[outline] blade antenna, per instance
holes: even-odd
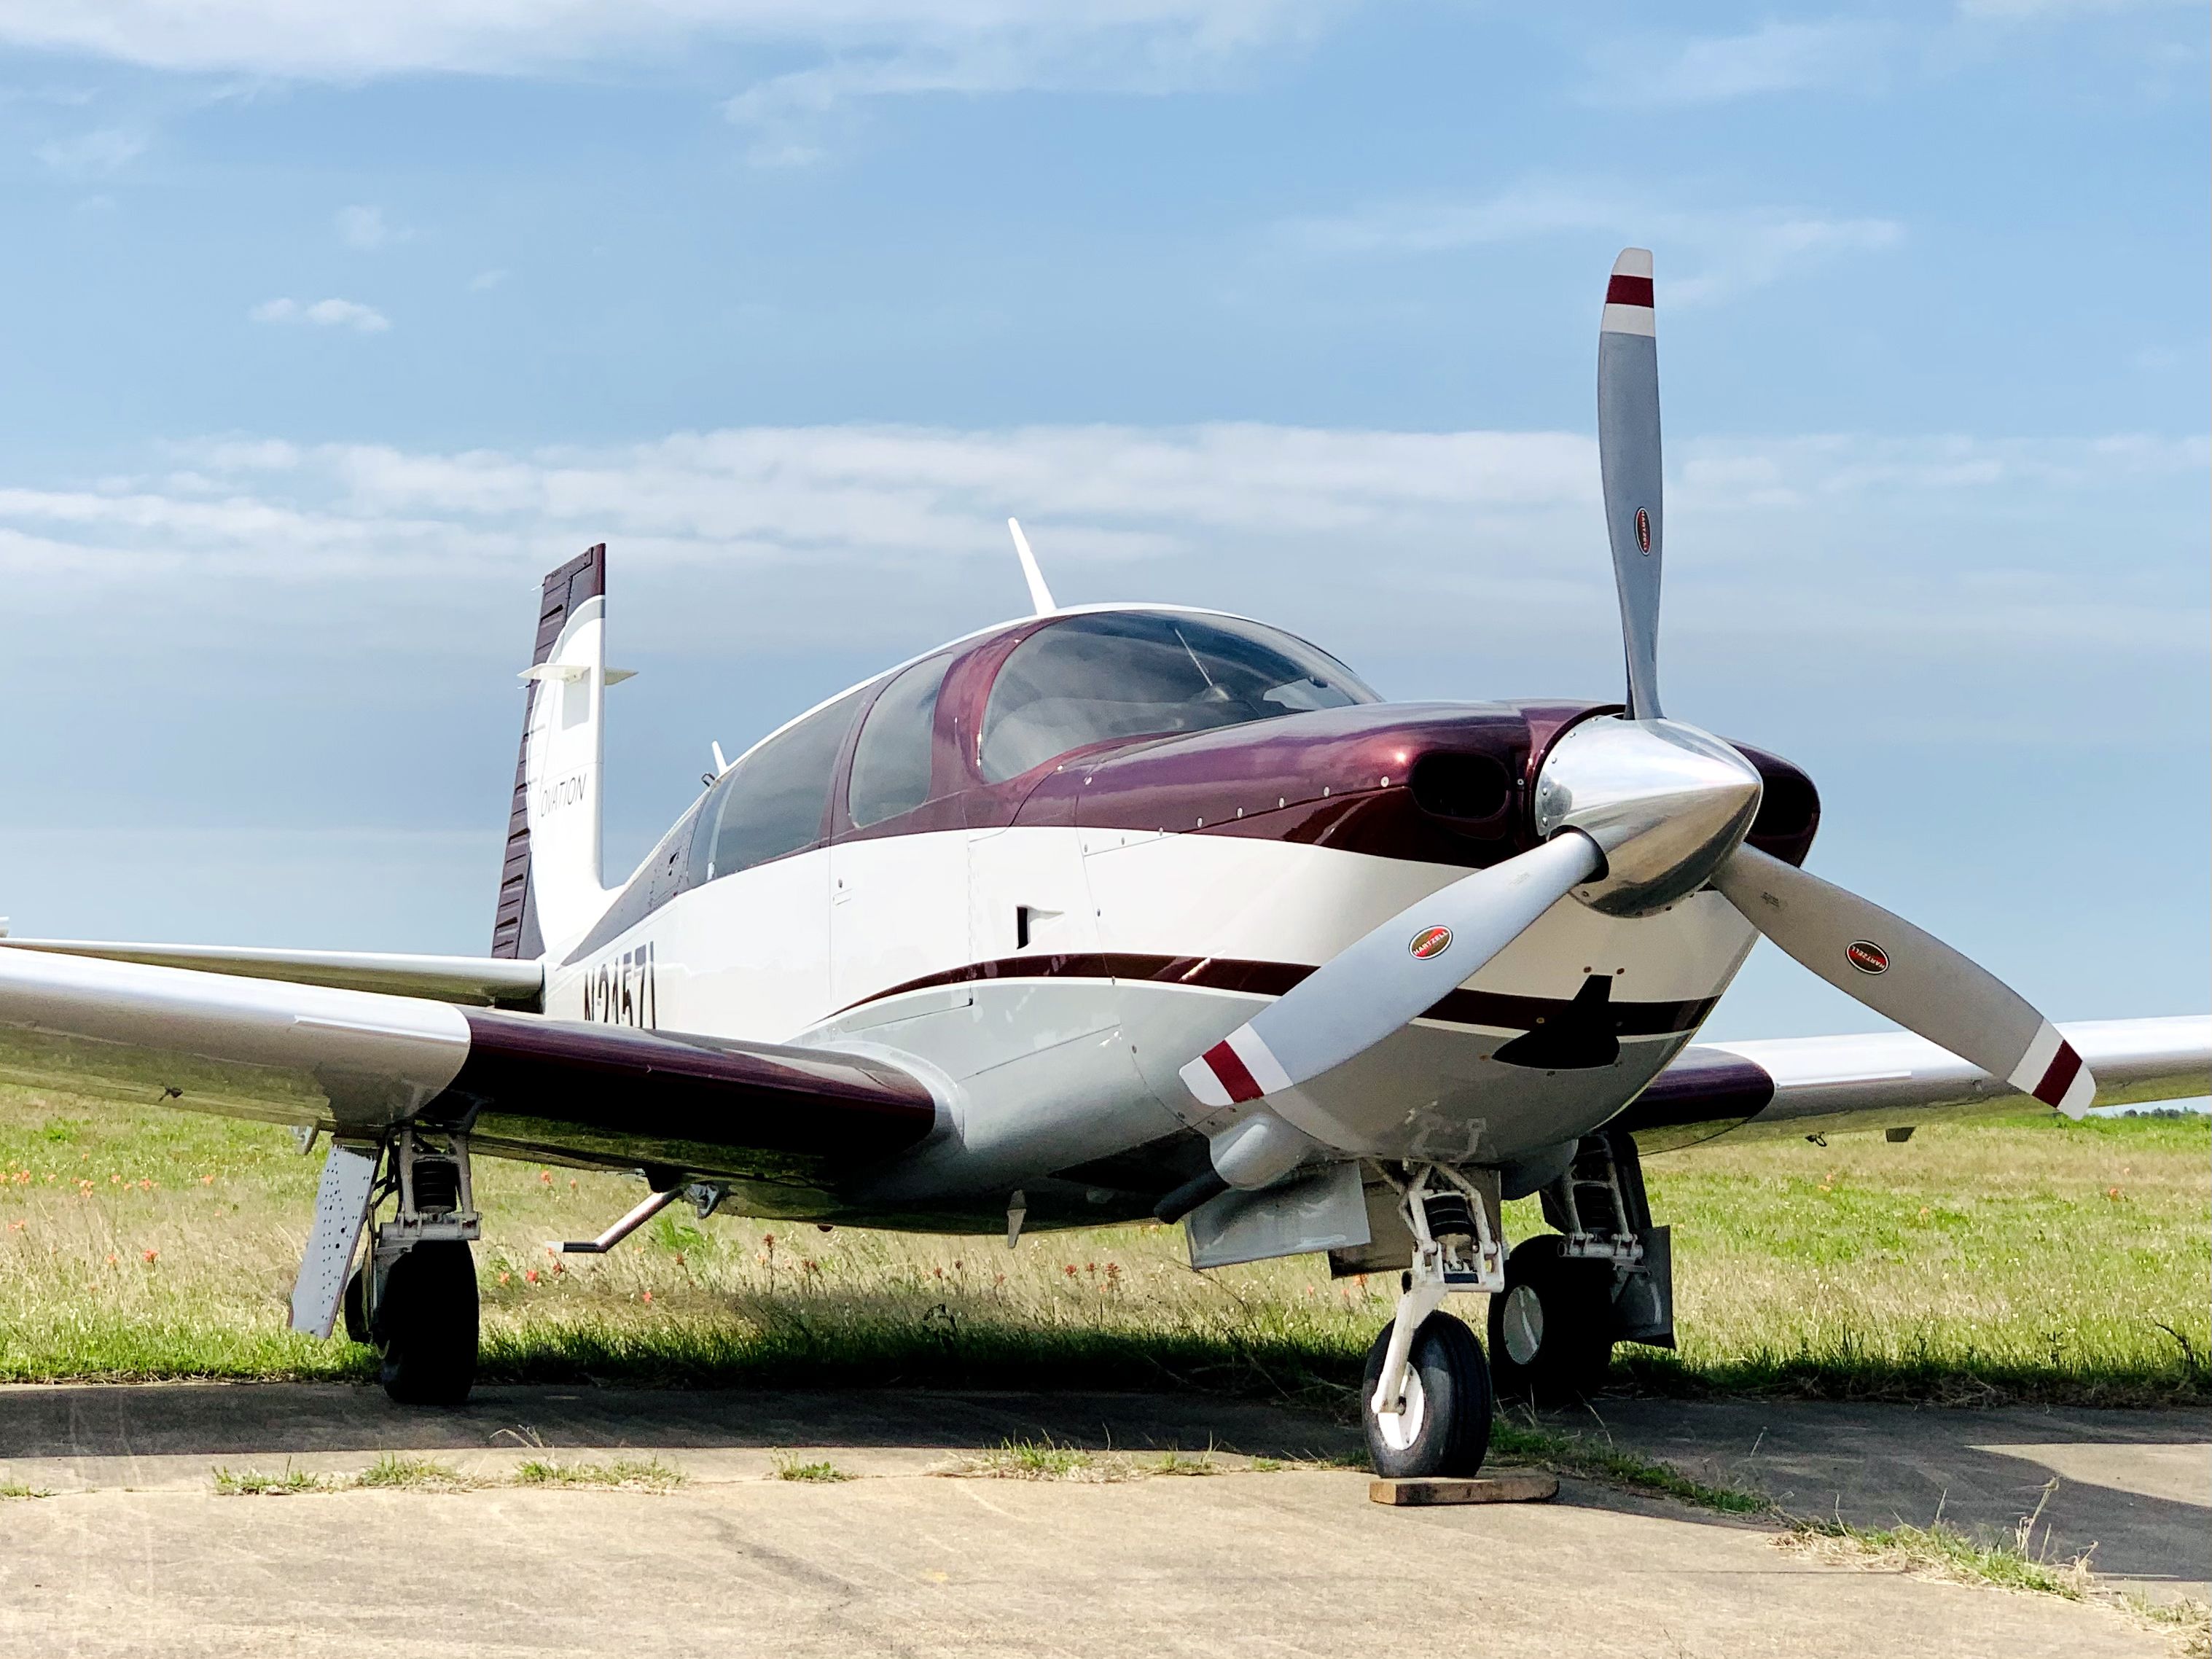
[[[1662,719],[1656,682],[1656,640],[1661,588],[1663,495],[1651,255],[1649,250],[1628,247],[1619,255],[1613,270],[1602,313],[1597,377],[1599,443],[1604,501],[1622,622],[1627,673],[1628,716],[1634,720]]]
[[[1018,520],[1011,516],[1007,522],[1022,568],[1035,615],[1046,616],[1059,609],[1046,583],[1031,548]]]

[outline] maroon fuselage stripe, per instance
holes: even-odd
[[[1130,953],[1085,953],[1005,958],[963,966],[890,987],[848,1006],[858,1007],[904,994],[947,985],[1007,978],[1056,977],[1186,985],[1279,998],[1316,970],[1310,966],[1230,958],[1151,956]],[[1577,1006],[1571,1000],[1516,996],[1455,988],[1419,1017],[1436,1022],[1522,1032],[1556,1020]],[[1672,1035],[1696,1029],[1709,1015],[1717,998],[1674,1002],[1609,1002],[1601,1006],[1612,1030],[1621,1037]]]
[[[1263,1092],[1246,1066],[1224,1039],[1207,1051],[1202,1058],[1228,1093],[1232,1102],[1241,1103],[1261,1097]]]
[[[2033,1092],[2034,1097],[2055,1108],[2060,1104],[2081,1068],[2082,1061],[2077,1052],[2069,1044],[2063,1042],[2042,1079]]]
[[[1607,294],[1607,303],[1629,305],[1651,308],[1654,305],[1653,278],[1617,273],[1611,277]]]

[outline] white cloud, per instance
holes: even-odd
[[[494,289],[507,282],[510,273],[502,267],[482,270],[470,280],[468,287],[471,292],[484,292]]]
[[[1703,304],[1761,286],[1838,255],[1884,251],[1904,240],[1904,227],[1894,220],[1875,217],[1839,217],[1789,209],[1671,210],[1635,192],[1566,182],[1535,182],[1479,200],[1423,199],[1382,203],[1346,215],[1291,222],[1283,230],[1296,246],[1322,254],[1414,254],[1602,231],[1626,244],[1652,246],[1658,256],[1662,306]]]
[[[0,44],[92,54],[169,70],[220,70],[336,79],[422,70],[500,73],[575,64],[618,53],[668,53],[703,40],[817,47],[841,55],[888,52],[951,54],[981,40],[1018,43],[1024,54],[1059,55],[1070,43],[1133,41],[1161,59],[1240,51],[1297,30],[1332,0],[387,0],[375,6],[303,7],[293,0],[17,0],[0,12]]]
[[[900,427],[743,428],[603,448],[448,452],[234,440],[185,447],[168,470],[83,487],[0,489],[0,571],[25,595],[205,587],[210,582],[343,587],[373,607],[395,581],[514,587],[593,540],[610,541],[626,569],[694,594],[701,625],[776,641],[897,631],[902,601],[846,606],[838,593],[915,594],[980,622],[1018,600],[1003,520],[1018,513],[1063,598],[1180,598],[1306,618],[1343,636],[1386,640],[1449,612],[1486,639],[1545,637],[1602,665],[1612,610],[1591,440],[1564,432],[1402,433],[1221,424],[1190,428],[1053,427],[981,432]],[[1669,495],[1669,631],[1692,650],[1787,650],[1846,635],[1869,651],[1954,663],[1967,653],[2019,654],[2026,643],[2191,661],[2203,658],[2208,625],[2194,544],[2209,441],[2121,434],[2095,440],[2002,441],[1962,437],[1677,441]],[[720,608],[702,595],[758,591],[775,574],[813,596],[791,613]],[[2102,549],[2124,543],[2131,558],[2116,568]],[[2177,502],[2169,523],[2143,503]]]
[[[797,165],[816,161],[855,106],[883,98],[934,94],[978,96],[1021,90],[1105,92],[1151,96],[1219,82],[1262,49],[1310,40],[1322,19],[1349,0],[1138,0],[1134,4],[1060,7],[1009,3],[988,16],[962,19],[957,7],[833,45],[826,61],[756,82],[724,104],[725,115],[753,135],[747,155],[757,165]]]
[[[796,65],[741,88],[724,106],[730,120],[748,131],[748,157],[758,165],[812,161],[867,100],[932,93],[976,94],[1030,89],[1154,94],[1218,83],[1264,52],[1306,44],[1328,18],[1350,9],[1357,0],[404,0],[338,9],[301,6],[295,0],[14,0],[0,9],[0,47],[78,53],[167,70],[343,82],[415,72],[506,75],[569,72],[614,60],[665,60],[723,46]]]
[[[343,328],[363,333],[379,333],[390,329],[390,320],[375,307],[346,299],[329,298],[303,305],[288,297],[278,297],[257,305],[247,313],[252,321],[276,324],[303,323],[323,327]]]
[[[36,147],[34,153],[40,161],[52,170],[74,179],[101,178],[117,173],[147,149],[148,141],[142,135],[120,128],[95,129],[69,138],[49,141]]]
[[[371,205],[349,205],[334,216],[334,223],[339,237],[348,246],[364,251],[374,251],[394,243],[411,240],[413,231],[388,223],[380,207]]]
[[[1639,106],[1686,105],[1721,101],[1865,78],[1874,73],[1887,31],[1858,20],[1833,19],[1817,22],[1769,21],[1744,34],[1694,39],[1671,44],[1644,40],[1613,43],[1595,56],[1589,98],[1593,102]]]
[[[2201,9],[2199,0],[1960,0],[1959,12],[1967,19],[2003,21],[2055,21],[2080,16],[2097,16],[2130,11]]]

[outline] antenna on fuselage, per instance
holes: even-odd
[[[1058,607],[1046,583],[1031,548],[1017,520],[1010,517],[1007,522],[1023,570],[1035,615],[1044,616],[1056,611]]]

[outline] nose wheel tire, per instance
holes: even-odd
[[[1371,1346],[1365,1364],[1360,1400],[1366,1442],[1375,1472],[1386,1477],[1471,1476],[1478,1473],[1488,1447],[1493,1409],[1490,1374],[1481,1346],[1462,1321],[1438,1312],[1425,1321],[1415,1335],[1406,1369],[1401,1411],[1378,1414],[1371,1405],[1393,1328],[1387,1325]]]
[[[374,1314],[372,1334],[381,1356],[380,1380],[391,1400],[406,1405],[458,1406],[466,1400],[472,1386],[478,1353],[478,1297],[471,1251],[465,1242],[441,1241],[417,1244],[398,1258],[389,1270]]]
[[[1512,1250],[1506,1265],[1506,1289],[1491,1298],[1488,1322],[1490,1353],[1498,1391],[1502,1396],[1550,1404],[1579,1400],[1596,1392],[1606,1380],[1612,1354],[1613,1269],[1608,1263],[1563,1258],[1558,1252],[1563,1241],[1555,1234],[1527,1238]]]

